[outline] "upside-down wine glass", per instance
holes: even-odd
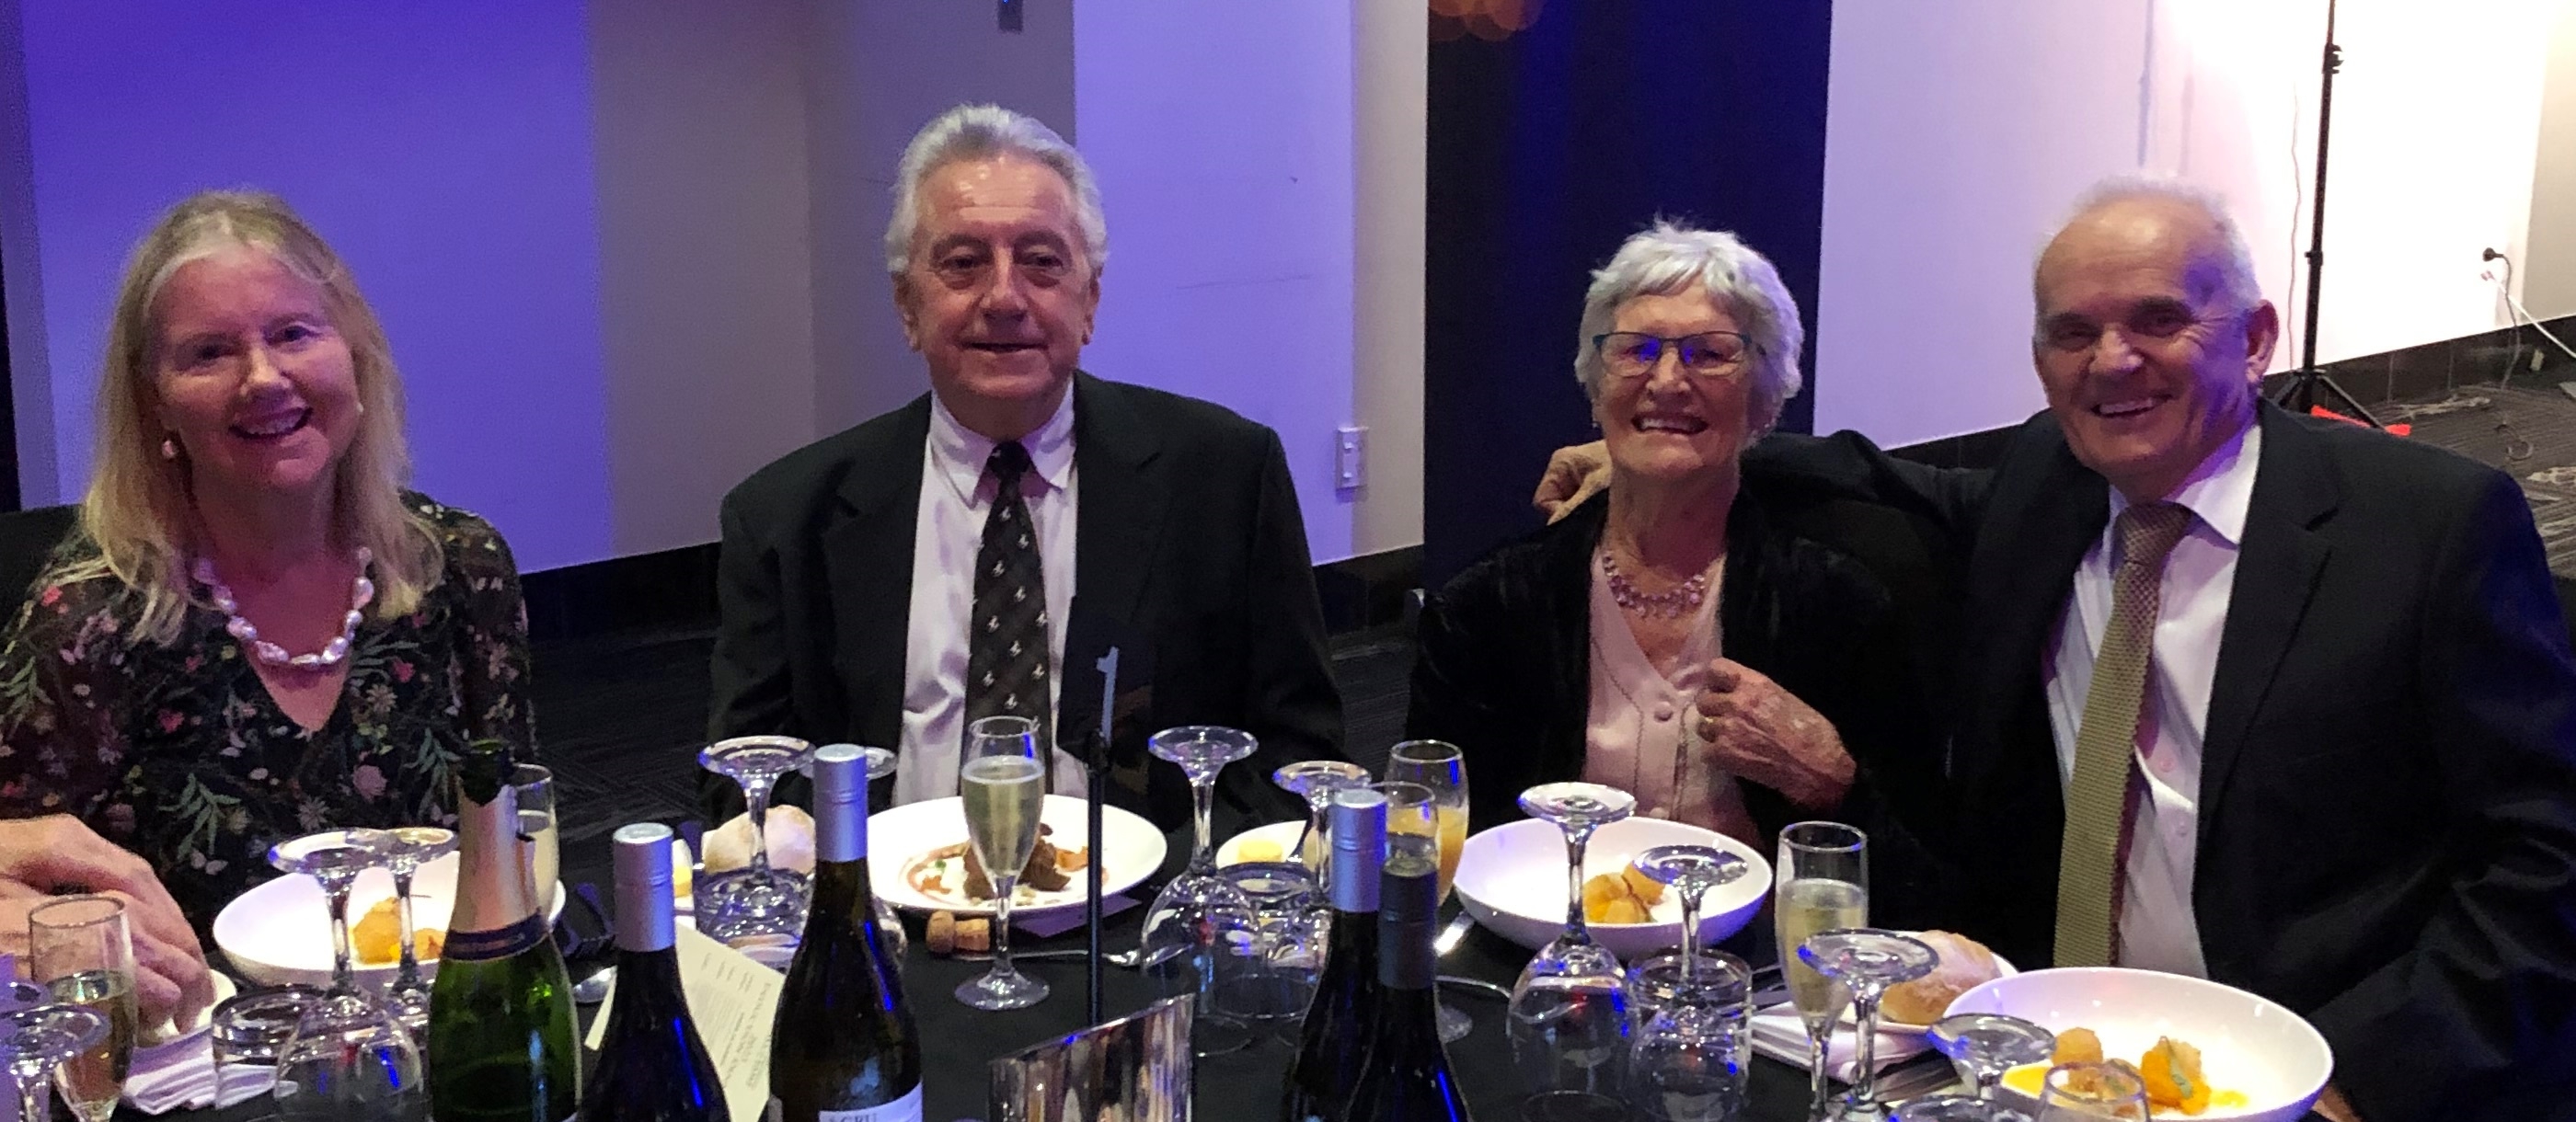
[[[352,885],[365,870],[384,866],[397,843],[392,833],[371,829],[325,830],[275,844],[268,853],[271,865],[284,873],[311,876],[325,892],[334,946],[334,965],[329,997],[334,1002],[362,1002],[373,1008],[375,1003],[355,987],[347,911]]]
[[[72,1005],[46,1004],[0,1013],[0,1058],[18,1088],[18,1117],[23,1120],[45,1120],[51,1102],[47,1091],[59,1064],[100,1044],[108,1034],[107,1018],[95,1010]]]
[[[457,840],[454,831],[432,826],[406,826],[386,831],[394,841],[385,858],[394,882],[397,903],[398,941],[400,954],[398,976],[385,992],[385,1001],[391,1012],[415,1033],[425,1029],[428,1019],[431,987],[420,975],[416,946],[411,886],[420,867],[456,850]],[[551,884],[541,886],[540,891],[551,891]]]
[[[1510,1004],[1510,1030],[1516,1064],[1530,1093],[1523,1103],[1522,1117],[1532,1122],[1625,1118],[1621,1077],[1629,1031],[1623,968],[1614,954],[1592,940],[1586,928],[1581,889],[1586,845],[1595,828],[1630,817],[1637,801],[1630,793],[1600,784],[1568,782],[1539,785],[1523,792],[1518,803],[1529,815],[1555,823],[1563,834],[1567,853],[1567,920],[1565,930],[1536,954],[1515,983]]]
[[[1809,821],[1786,826],[1778,837],[1774,892],[1775,935],[1784,977],[1809,1043],[1810,1101],[1806,1118],[1813,1122],[1831,1117],[1828,1079],[1831,1036],[1850,997],[1848,991],[1801,962],[1796,949],[1808,936],[1820,931],[1867,925],[1867,837],[1860,830],[1835,822]]]
[[[1944,1094],[1913,1099],[1896,1108],[1892,1122],[2030,1122],[2028,1116],[1983,1099],[1964,1095]]]
[[[750,832],[750,848],[746,867],[704,877],[698,881],[696,919],[700,932],[737,947],[749,944],[771,949],[792,944],[801,934],[806,903],[805,890],[797,874],[771,867],[765,837],[766,816],[776,779],[810,762],[814,748],[808,741],[786,736],[744,736],[719,741],[701,751],[700,761],[703,767],[734,780],[742,789]]]
[[[1354,763],[1341,760],[1318,759],[1296,762],[1278,768],[1273,774],[1273,782],[1282,789],[1303,799],[1309,810],[1308,822],[1293,851],[1281,859],[1302,863],[1320,882],[1328,878],[1329,861],[1323,859],[1329,850],[1325,812],[1335,792],[1366,785],[1369,780],[1367,770]]]
[[[1724,960],[1703,957],[1698,920],[1707,890],[1740,879],[1749,868],[1741,857],[1711,846],[1668,845],[1648,849],[1633,861],[1648,879],[1672,886],[1681,900],[1683,939],[1670,1001],[1658,1004],[1637,1030],[1630,1048],[1627,1076],[1631,1103],[1648,1117],[1669,1122],[1727,1122],[1741,1109],[1745,1087],[1744,1065],[1746,976]]]
[[[2055,1040],[2053,1032],[2021,1018],[1991,1013],[1961,1013],[1942,1018],[1929,1027],[1928,1037],[1935,1049],[1947,1056],[1974,1087],[1977,1099],[1995,1101],[2001,1077],[2015,1066],[2047,1060],[2052,1056]]]
[[[1886,1118],[1887,1108],[1876,1100],[1874,1049],[1880,999],[1888,987],[1923,976],[1938,964],[1938,954],[1920,940],[1891,931],[1861,928],[1832,930],[1809,936],[1796,950],[1800,961],[1848,989],[1852,996],[1856,1037],[1855,1077],[1843,1102],[1841,1118],[1862,1122]]]
[[[1257,915],[1248,897],[1215,872],[1211,839],[1214,785],[1224,766],[1253,755],[1258,743],[1251,733],[1215,726],[1182,726],[1157,732],[1147,740],[1152,755],[1181,767],[1191,783],[1194,807],[1194,846],[1187,870],[1165,885],[1148,911],[1141,938],[1140,958],[1150,983],[1160,997],[1194,992],[1197,996],[1192,1047],[1201,1057],[1232,1051],[1250,1042],[1250,1032],[1241,1021],[1225,1013],[1217,1000],[1218,974],[1227,968],[1224,957],[1247,952],[1257,942]]]
[[[2121,1064],[2079,1062],[2059,1065],[2048,1072],[2043,1081],[2039,1122],[2094,1122],[2113,1119],[2141,1122],[2149,1118],[2149,1104],[2141,1077]]]

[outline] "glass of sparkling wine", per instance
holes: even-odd
[[[4,1066],[18,1088],[18,1119],[45,1120],[50,1104],[45,1093],[48,1080],[62,1070],[59,1065],[104,1044],[109,1036],[109,1019],[96,1009],[69,1005],[47,1004],[16,1009],[0,1014],[0,1066]]]
[[[59,1096],[83,1122],[103,1122],[113,1114],[129,1069],[137,1028],[134,956],[124,901],[108,896],[74,896],[47,903],[29,913],[32,978],[47,988],[54,1001],[91,1010],[105,1020],[106,1030],[94,1044],[79,1050],[53,1071]]]
[[[1848,991],[1799,960],[1798,949],[1808,937],[1821,931],[1861,927],[1867,923],[1867,890],[1866,835],[1852,827],[1834,822],[1812,821],[1790,824],[1779,835],[1774,906],[1778,947],[1792,999],[1808,1035],[1811,1080],[1810,1121],[1830,1118],[1828,1091],[1829,1043],[1833,1027],[1851,998]]]
[[[1018,973],[1009,958],[1010,910],[1018,876],[1032,855],[1038,836],[1046,785],[1047,748],[1040,743],[1035,722],[1020,716],[991,716],[971,723],[960,756],[959,784],[970,843],[996,894],[992,927],[992,966],[986,974],[962,984],[954,993],[967,1006],[987,1011],[1023,1008],[1046,998],[1050,989],[1043,981]]]
[[[532,884],[541,908],[549,907],[559,878],[559,824],[554,777],[550,769],[536,764],[519,764],[514,767],[511,783],[516,792],[520,835],[529,842],[532,871]]]

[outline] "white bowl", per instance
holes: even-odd
[[[896,906],[916,911],[944,910],[963,915],[990,914],[992,901],[970,901],[964,896],[962,861],[948,879],[949,891],[929,893],[915,887],[909,874],[927,852],[967,840],[962,799],[954,796],[897,806],[869,817],[869,870],[873,893]],[[1103,807],[1103,894],[1117,893],[1133,887],[1160,867],[1167,851],[1163,834],[1144,818],[1114,806]],[[1049,794],[1041,807],[1040,821],[1050,829],[1049,841],[1063,849],[1087,846],[1086,803],[1081,799]],[[1047,892],[1021,891],[1014,896],[1014,916],[1084,905],[1087,873],[1078,870],[1063,889]]]
[[[293,983],[329,986],[334,958],[326,895],[311,876],[288,875],[257,885],[236,898],[219,913],[212,929],[218,946],[240,975],[261,986]],[[423,865],[413,879],[414,926],[446,930],[453,905],[460,857],[452,852]],[[394,895],[391,874],[382,868],[364,871],[352,887],[348,918],[353,928],[371,906]],[[399,964],[354,966],[359,983],[380,987],[396,978]],[[554,885],[548,917],[559,917],[566,901],[561,883]],[[424,957],[420,963],[423,979],[435,977],[437,959]]]
[[[1990,981],[1961,994],[1948,1008],[1949,1014],[1979,1012],[2015,1015],[2058,1033],[2078,1026],[2092,1029],[2101,1039],[2107,1057],[2135,1061],[2163,1035],[2187,1042],[2201,1050],[2205,1078],[2215,1090],[2241,1092],[2248,1102],[2242,1107],[2213,1107],[2194,1117],[2195,1122],[2292,1122],[2303,1117],[2332,1074],[2332,1053],[2324,1039],[2302,1019],[2275,1002],[2232,987],[2180,975],[2121,968],[2046,969]]]
[[[1563,834],[1554,823],[1530,818],[1493,827],[1467,838],[1454,881],[1463,905],[1480,923],[1525,948],[1537,949],[1563,932],[1568,903],[1565,896],[1566,849]],[[1713,846],[1741,857],[1748,867],[1742,877],[1709,891],[1703,901],[1699,927],[1704,946],[1737,933],[1757,912],[1772,883],[1771,865],[1749,845],[1702,828],[1660,819],[1633,817],[1596,829],[1586,849],[1583,877],[1618,871],[1645,850],[1659,845],[1690,844]],[[1626,962],[1681,943],[1680,902],[1669,890],[1651,912],[1656,922],[1631,924],[1589,923],[1592,937]]]

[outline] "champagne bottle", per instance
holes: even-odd
[[[1386,797],[1381,791],[1359,789],[1336,792],[1328,809],[1331,847],[1327,870],[1328,890],[1333,914],[1325,964],[1301,1029],[1299,1049],[1290,1066],[1282,1113],[1283,1122],[1341,1122],[1363,1063],[1380,1002],[1378,974],[1380,879],[1386,853]]]
[[[921,1043],[897,967],[882,945],[867,864],[867,781],[863,754],[851,745],[830,745],[818,750],[812,763],[816,861],[806,927],[787,972],[772,1031],[770,1072],[772,1122],[919,1122],[923,1115]]]
[[[1391,851],[1381,880],[1379,974],[1382,993],[1378,1016],[1347,1113],[1348,1122],[1461,1122],[1471,1117],[1451,1074],[1448,1058],[1439,1038],[1435,1000],[1436,954],[1433,944],[1438,895],[1436,859],[1406,851]]]
[[[674,941],[671,829],[646,823],[623,826],[615,834],[617,989],[599,1059],[582,1099],[581,1122],[730,1122],[727,1103],[711,1057],[694,1025],[683,991]]]
[[[519,834],[514,791],[507,781],[513,764],[507,751],[479,747],[458,762],[460,859],[457,895],[433,990],[426,1056],[432,1118],[440,1122],[564,1122],[577,1114],[579,1067],[571,986],[533,887],[529,850]]]

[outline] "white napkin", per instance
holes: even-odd
[[[216,1074],[210,1034],[200,1031],[153,1048],[136,1048],[123,1094],[127,1102],[147,1114],[158,1115],[180,1108],[195,1110],[229,1107],[270,1090],[270,1078],[266,1068],[236,1067],[219,1103],[216,1094]]]
[[[1793,1005],[1785,1002],[1756,1011],[1750,1022],[1755,1051],[1803,1070],[1809,1063],[1808,1040],[1802,1020]],[[1876,1034],[1872,1065],[1880,1072],[1929,1050],[1929,1043],[1920,1032],[1892,1032],[1883,1029]],[[1828,1073],[1836,1080],[1848,1084],[1858,1076],[1856,1025],[1847,1017],[1838,1023],[1828,1042]]]

